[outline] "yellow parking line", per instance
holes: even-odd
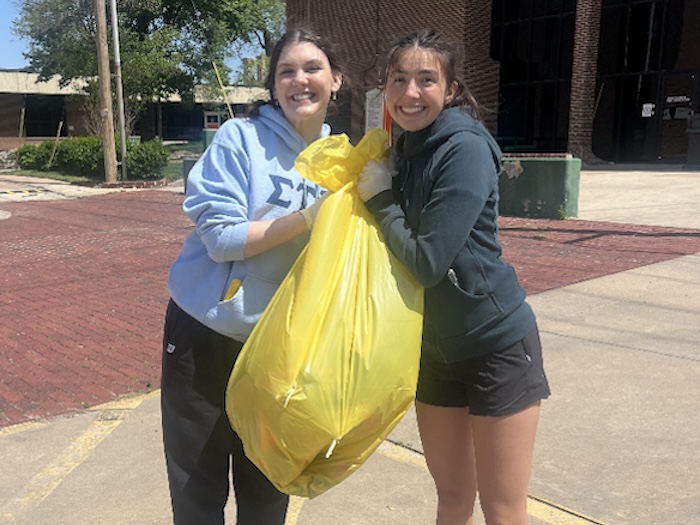
[[[98,417],[80,436],[23,487],[18,491],[17,495],[0,507],[0,517],[8,523],[13,523],[17,517],[36,507],[50,495],[66,478],[88,458],[101,442],[111,434],[124,420],[129,413],[140,405],[144,399],[154,394],[114,401],[91,409],[90,412],[98,412]],[[39,427],[43,423],[29,423],[21,425],[16,425],[14,431],[10,430],[6,434],[24,431]]]
[[[390,459],[404,463],[409,463],[427,469],[427,465],[424,456],[420,453],[388,441],[385,441],[378,447],[377,452]]]
[[[291,495],[290,499],[285,522],[285,525],[296,525],[300,515],[305,499],[300,497],[292,496]]]
[[[566,508],[562,506],[534,496],[528,496],[528,515],[548,525],[606,525],[601,522],[577,512]],[[427,469],[427,466],[423,455],[419,453],[388,441],[384,441],[377,450],[378,453],[388,458],[393,460],[412,464]]]
[[[393,460],[407,463],[411,463],[424,468],[428,468],[422,455],[405,448],[386,441],[378,447],[377,452]],[[285,525],[296,525],[298,521],[303,505],[307,499],[293,496],[290,499]]]
[[[19,516],[36,507],[43,501],[78,467],[85,462],[102,441],[108,437],[124,420],[131,411],[135,409],[146,399],[161,395],[159,390],[145,395],[118,400],[94,407],[87,412],[98,412],[98,418],[68,447],[22,488],[18,492],[16,496],[0,506],[0,521],[13,524]],[[547,525],[606,525],[601,522],[555,503],[533,496],[528,497],[528,514],[533,518]],[[420,453],[389,441],[384,441],[377,449],[378,453],[392,460],[427,469],[424,456]],[[290,501],[285,525],[296,525],[306,499],[292,496]],[[30,430],[46,425],[51,421],[25,423],[0,429],[0,437]]]
[[[50,420],[41,420],[43,421],[32,422],[28,422],[17,424],[7,427],[0,428],[0,437],[19,433],[37,428],[39,428],[49,424]]]
[[[532,517],[549,525],[605,525],[604,523],[565,507],[538,497],[530,496],[528,500],[528,514]]]
[[[46,191],[46,190],[42,188],[40,189],[34,189],[12,190],[8,190],[0,191],[0,195],[6,195],[23,194],[38,193]]]
[[[152,397],[156,397],[160,395],[160,390],[157,390],[144,394],[128,397],[112,401],[86,409],[85,412],[100,412],[106,410],[129,409],[135,408],[145,400]],[[72,417],[77,414],[72,414],[67,416],[60,416],[57,418],[52,418],[35,421],[26,422],[0,428],[0,437],[19,433],[43,427],[54,422],[58,419],[66,417]]]

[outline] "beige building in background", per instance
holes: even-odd
[[[45,82],[38,82],[38,74],[14,70],[0,70],[0,151],[13,149],[24,143],[37,143],[54,137],[81,136],[88,134],[85,123],[80,81],[64,87],[60,86],[58,77],[53,77]],[[177,96],[150,105],[138,123],[137,129],[146,139],[161,135],[164,140],[200,140],[203,129],[215,129],[229,117],[227,104],[217,90],[196,90],[194,107],[185,107]],[[268,97],[264,88],[231,86],[226,88],[226,97],[236,118],[245,114],[247,104],[253,100]]]

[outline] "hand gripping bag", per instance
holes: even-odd
[[[375,222],[356,192],[357,175],[368,160],[385,158],[388,149],[385,131],[372,129],[354,149],[345,135],[333,136],[316,141],[299,155],[296,166],[302,175],[333,192],[321,206],[309,242],[272,299],[245,344],[231,374],[226,394],[226,406],[229,420],[244,444],[245,453],[279,490],[289,494],[312,498],[330,489],[359,468],[406,413],[415,397],[422,330],[423,289],[386,247]]]

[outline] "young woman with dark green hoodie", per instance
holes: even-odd
[[[479,120],[479,107],[457,74],[457,55],[447,42],[431,30],[420,30],[397,40],[389,52],[386,70],[385,101],[393,120],[405,131],[397,141],[391,165],[368,163],[360,177],[357,190],[378,223],[389,248],[425,287],[425,311],[421,365],[416,406],[418,423],[428,466],[436,485],[438,498],[437,525],[471,525],[477,490],[487,525],[527,525],[527,495],[540,402],[549,395],[536,320],[512,266],[504,261],[498,237],[498,177],[501,167],[501,152],[496,142]]]

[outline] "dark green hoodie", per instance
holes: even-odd
[[[518,282],[514,269],[501,258],[502,250],[498,238],[498,175],[501,163],[501,153],[498,145],[482,124],[457,107],[442,111],[434,123],[421,131],[404,133],[397,142],[395,156],[398,172],[393,181],[393,190],[380,193],[366,203],[377,220],[389,248],[425,288],[425,309],[423,343],[424,351],[437,351],[448,363],[504,349],[524,337],[535,325],[535,317],[525,300],[525,292]]]

